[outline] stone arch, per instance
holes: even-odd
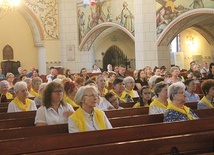
[[[34,14],[28,7],[24,6],[22,6],[18,11],[25,19],[29,25],[30,28],[33,35],[33,38],[35,47],[42,47],[44,46],[43,42],[44,38],[44,35],[42,27],[39,22],[37,18]]]
[[[85,51],[89,51],[94,42],[99,35],[106,30],[111,31],[113,29],[118,29],[123,31],[124,32],[135,42],[135,38],[131,32],[130,32],[125,28],[115,23],[107,22],[103,23],[102,23],[96,26],[91,30],[87,33],[80,45],[79,47],[80,51],[84,50]]]
[[[207,40],[209,44],[213,45],[214,43],[214,33],[213,33],[199,24],[197,23],[199,22],[203,19],[204,20],[209,20],[214,17],[214,10],[212,9],[207,8],[204,8],[200,9],[195,9],[182,14],[168,25],[164,30],[159,37],[157,41],[157,45],[160,46],[168,46],[175,37],[181,32],[186,29],[191,27],[193,29],[197,31]]]

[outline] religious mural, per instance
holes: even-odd
[[[80,44],[88,32],[94,28],[96,26],[102,23],[109,22],[117,23],[125,28],[131,33],[134,35],[134,17],[133,12],[134,14],[133,0],[126,0],[128,1],[118,0],[113,2],[108,0],[101,0],[103,1],[96,2],[93,6],[89,5],[83,6],[83,4],[82,3],[77,5],[77,11],[79,35],[79,44]]]
[[[25,0],[25,6],[26,4],[29,8],[35,15],[38,19],[40,23],[43,27],[43,29],[45,33],[45,39],[59,39],[59,28],[58,11],[58,0]]]
[[[157,7],[156,11],[156,15],[157,33],[157,37],[159,37],[162,32],[167,26],[168,24],[180,15],[188,11],[193,9],[204,8],[214,8],[214,0],[156,0],[156,7]]]

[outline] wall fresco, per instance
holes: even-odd
[[[25,4],[33,13],[38,19],[40,23],[43,27],[43,31],[45,32],[45,39],[59,39],[59,23],[58,10],[58,0],[24,0]]]
[[[171,22],[180,15],[186,12],[194,9],[205,8],[214,8],[214,0],[156,0],[156,15],[157,33],[157,37],[161,36],[160,35],[170,22]]]
[[[125,1],[121,0],[114,1],[114,2],[106,0],[96,2],[93,6],[87,5],[85,8],[82,3],[77,4],[77,19],[79,35],[79,44],[80,44],[88,32],[98,25],[105,22],[111,22],[116,23],[124,27],[134,35],[134,17],[133,12],[134,14],[133,0],[129,0]]]

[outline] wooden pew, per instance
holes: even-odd
[[[149,107],[143,107],[141,108],[128,108],[117,110],[115,110],[105,111],[106,116],[109,118],[115,117],[130,116],[137,115],[148,114],[149,112]]]
[[[53,154],[51,153],[58,154],[100,154],[107,155],[109,154],[114,155],[121,154],[125,155],[134,154],[169,154],[172,148],[176,147],[177,148],[178,148],[180,154],[193,154],[204,153],[213,152],[213,143],[214,131],[209,131],[205,132],[188,134],[185,134],[173,136],[162,137],[158,138],[146,139],[130,141],[121,142],[117,142],[105,144],[101,144],[74,148],[61,149],[50,151],[40,152],[34,153],[32,154],[37,154],[41,155],[46,154]]]
[[[207,119],[195,120],[191,121],[187,121],[171,123],[163,123],[144,125],[128,126],[128,127],[109,129],[111,130],[105,130],[85,132],[80,133],[51,135],[43,136],[22,138],[10,140],[0,140],[0,149],[2,154],[16,154],[31,153],[36,152],[40,153],[44,151],[68,149],[73,148],[79,150],[84,149],[84,147],[93,147],[91,146],[98,147],[95,145],[110,144],[122,144],[128,141],[135,141],[139,140],[148,141],[152,138],[155,138],[169,136],[173,136],[175,139],[179,137],[174,135],[186,134],[190,135],[190,133],[198,133],[208,131],[212,131],[212,134],[208,136],[204,135],[201,137],[202,139],[199,138],[198,141],[193,141],[199,143],[204,142],[202,146],[210,144],[205,142],[208,137],[213,139],[214,119],[209,118]],[[147,146],[149,150],[153,147],[158,146],[156,150],[163,149],[161,148],[168,144],[174,144],[171,146],[175,146],[173,141],[169,141],[167,144],[163,142],[157,145],[152,145],[148,146],[149,145],[143,144],[143,145]],[[180,143],[179,146],[185,146],[186,149],[192,143],[185,143],[188,139]],[[114,153],[114,149],[108,149],[112,151],[110,154]],[[138,145],[137,147],[133,146],[134,149],[138,149]],[[43,145],[47,143],[49,145]]]
[[[122,126],[127,126],[141,124],[145,124],[162,122],[163,120],[163,114],[150,115],[144,114],[146,115],[139,115],[129,116],[110,118],[109,119],[113,127]],[[31,117],[21,118],[17,118],[0,120],[0,129],[10,128],[21,127],[34,126],[35,115]],[[194,112],[200,117],[198,118],[203,118],[214,117],[214,109],[206,109],[202,110],[194,110]]]
[[[36,111],[28,111],[26,112],[21,112],[7,113],[0,113],[0,120],[6,119],[21,118],[31,117],[35,117],[36,113]]]
[[[136,101],[134,102],[120,103],[119,105],[124,108],[130,108],[134,106],[136,104],[134,103],[138,103]]]

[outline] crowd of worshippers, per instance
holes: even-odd
[[[126,75],[126,67],[123,65],[115,66],[114,69],[110,63],[107,67],[107,72],[101,72],[100,68],[96,73],[100,73],[99,75],[88,77],[86,68],[82,68],[79,74],[71,74],[70,69],[66,70],[66,74],[58,76],[54,78],[57,73],[56,69],[50,67],[50,74],[46,76],[46,83],[38,76],[33,76],[20,79],[14,83],[14,76],[11,72],[6,75],[6,79],[0,82],[0,86],[1,102],[11,101],[8,106],[8,113],[36,110],[35,123],[36,126],[41,126],[68,123],[68,128],[70,133],[95,130],[108,129],[113,128],[105,114],[106,110],[123,109],[121,105],[128,102],[132,102],[136,99],[139,99],[132,108],[149,107],[149,114],[164,114],[164,122],[168,122],[192,120],[200,118],[188,107],[184,104],[188,102],[197,102],[197,109],[203,109],[214,108],[213,98],[214,96],[214,63],[211,63],[207,69],[208,64],[204,61],[204,67],[199,70],[197,66],[201,66],[194,62],[190,62],[190,70],[187,71],[188,75],[185,77],[180,76],[180,70],[178,66],[172,66],[168,72],[165,67],[155,67],[153,70],[148,66],[142,69],[133,71],[133,76]],[[203,95],[201,99],[196,92],[196,85],[200,82],[200,88]],[[206,77],[202,82],[196,76],[195,71]],[[99,69],[96,65],[95,69]],[[193,74],[190,77],[189,73]]]

